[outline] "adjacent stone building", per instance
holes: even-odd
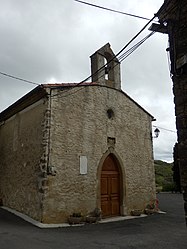
[[[108,43],[91,56],[92,78],[93,83],[67,84],[48,84],[40,85],[2,112],[0,118],[0,197],[4,206],[17,210],[43,223],[62,223],[67,221],[67,217],[73,213],[81,212],[84,216],[96,208],[102,209],[102,217],[129,215],[132,209],[144,209],[146,205],[155,199],[155,182],[152,143],[152,133],[151,135],[153,117],[121,90],[120,63],[115,57]],[[106,68],[105,61],[109,62]]]
[[[187,1],[175,0],[165,0],[163,4],[156,15],[158,17],[160,24],[153,24],[151,29],[157,32],[161,32],[167,34],[169,38],[169,46],[167,50],[170,54],[171,66],[171,73],[173,84],[173,88],[175,108],[176,121],[177,133],[178,137],[177,152],[178,155],[176,163],[179,165],[180,171],[181,187],[183,192],[186,223],[187,225]]]

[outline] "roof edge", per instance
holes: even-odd
[[[76,83],[70,83],[50,84],[42,84],[38,86],[22,97],[15,102],[3,111],[0,114],[0,122],[2,122],[24,109],[32,104],[33,104],[42,98],[48,95],[47,90],[48,89],[56,89],[65,88],[78,87],[87,86],[85,87],[92,86],[97,86],[101,87],[110,88],[123,94],[135,104],[152,118],[152,122],[156,119],[154,117],[139,104],[133,99],[125,92],[122,90],[103,85],[101,85],[95,82],[90,82],[88,83],[80,83],[82,84]]]
[[[7,108],[0,113],[0,122],[2,122],[6,120],[22,110],[34,103],[41,99],[43,97],[47,95],[47,94],[46,90],[41,86],[43,85],[39,85],[29,92],[12,104]]]

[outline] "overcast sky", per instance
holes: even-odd
[[[21,0],[0,0],[0,32],[1,36],[0,43],[0,71],[38,83],[57,82],[79,82],[90,75],[90,60],[89,56],[108,42],[110,43],[114,53],[118,52],[147,23],[147,21],[95,8],[70,0],[33,0],[29,1]],[[122,89],[157,119],[152,125],[161,127],[159,138],[153,139],[154,147],[154,158],[170,162],[173,161],[173,147],[176,141],[176,136],[175,119],[172,88],[172,82],[170,78],[169,67],[166,50],[168,46],[168,39],[167,35],[156,33],[150,38],[137,50],[125,60],[121,63],[122,85]],[[162,0],[106,0],[84,0],[91,3],[142,16],[152,18],[164,1]],[[0,75],[0,112],[31,90],[37,86],[19,81]],[[151,32],[147,29],[138,38],[136,42]],[[172,130],[167,132],[165,129]]]

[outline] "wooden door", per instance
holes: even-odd
[[[103,217],[117,216],[120,215],[120,176],[118,164],[116,160],[113,155],[110,154],[105,160],[102,168],[101,177],[101,184],[100,182],[101,188],[101,208]]]

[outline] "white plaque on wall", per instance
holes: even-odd
[[[82,175],[87,174],[87,157],[85,156],[80,156],[80,174]]]

